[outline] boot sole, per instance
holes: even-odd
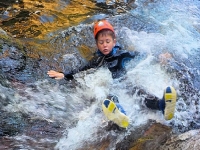
[[[127,117],[124,113],[120,112],[116,105],[113,101],[107,99],[103,101],[102,106],[103,111],[108,120],[112,121],[119,126],[123,128],[124,128],[128,127],[129,123],[129,120],[128,115]]]
[[[164,92],[165,105],[165,109],[164,114],[165,120],[171,120],[174,116],[176,104],[177,96],[176,90],[172,87],[167,87]]]

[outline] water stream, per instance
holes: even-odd
[[[13,89],[0,85],[1,97],[6,97],[10,100],[9,104],[2,108],[9,113],[16,112],[30,116],[29,120],[44,120],[47,133],[36,130],[37,135],[29,132],[23,132],[15,136],[7,137],[2,141],[4,145],[7,145],[7,149],[17,148],[18,149],[55,149],[64,150],[87,149],[99,149],[100,143],[105,142],[109,139],[111,141],[106,149],[115,149],[116,144],[133,131],[137,127],[146,124],[150,119],[165,125],[172,127],[174,133],[179,133],[198,128],[200,124],[199,120],[200,116],[199,100],[200,90],[199,64],[200,46],[200,1],[196,0],[164,0],[151,2],[144,0],[140,1],[136,1],[137,8],[128,12],[130,20],[138,19],[149,24],[140,24],[143,28],[135,30],[133,26],[129,28],[119,21],[114,17],[111,19],[114,23],[120,44],[130,50],[136,50],[144,54],[135,61],[131,61],[127,67],[128,73],[121,78],[113,80],[110,73],[107,69],[103,68],[81,72],[75,75],[75,80],[70,82],[60,81],[53,81],[53,79],[45,78],[29,85],[13,85]],[[143,102],[145,95],[138,95],[137,92],[141,90],[155,95],[161,98],[165,87],[170,85],[174,86],[178,94],[178,99],[176,111],[174,118],[169,121],[165,120],[161,112],[149,110],[144,106]],[[126,131],[118,132],[112,130],[107,132],[108,123],[101,110],[101,103],[108,93],[112,93],[118,95],[120,103],[125,109],[130,119],[130,125]],[[79,65],[79,59],[70,59],[73,68]],[[61,53],[61,58],[69,57],[74,55]],[[62,37],[64,30],[57,34]],[[54,126],[48,127],[48,123]],[[38,127],[35,123],[32,127]],[[84,23],[77,28],[84,26]],[[40,19],[45,20],[45,16]],[[40,122],[41,126],[44,125]]]

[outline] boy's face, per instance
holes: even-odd
[[[112,36],[108,34],[99,34],[99,35],[96,42],[98,48],[101,52],[102,54],[107,55],[111,52],[113,47],[115,46],[116,42],[116,40],[112,38]]]

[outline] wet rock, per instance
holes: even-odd
[[[128,3],[128,7],[129,7],[133,9],[134,9],[138,6],[135,4],[135,0],[129,0]]]
[[[21,45],[14,46],[14,44],[13,43],[9,43],[9,40],[7,40],[8,38],[6,39],[1,39],[0,42],[1,49],[0,50],[0,64],[1,72],[5,74],[9,79],[14,79],[17,74],[24,69],[26,65],[26,61],[25,52],[24,50],[19,48],[20,46]]]
[[[1,109],[6,106],[10,103],[12,102],[11,97],[12,97],[14,93],[11,89],[4,87],[0,85],[0,93],[1,91],[0,96],[0,109]]]
[[[111,147],[109,146],[113,145],[112,148],[114,149],[119,150],[154,150],[158,149],[165,144],[168,139],[170,138],[171,134],[171,128],[167,126],[155,122],[151,120],[149,122],[134,129],[130,131],[125,129],[122,129],[118,127],[117,128],[115,124],[110,123],[104,128],[99,129],[99,134],[105,134],[108,136],[104,136],[104,139],[100,139],[95,141],[95,142],[89,144],[89,143],[83,145],[83,148],[80,148],[80,150],[85,149],[110,149]],[[124,138],[120,141],[116,141],[116,140],[115,136],[120,136],[124,133]],[[116,133],[114,137],[112,134]]]
[[[152,150],[159,149],[160,146],[163,145],[170,136],[170,131],[172,130],[168,127],[164,125],[157,123],[153,123],[151,120],[151,122],[143,126],[139,127],[132,132],[131,133],[131,134],[125,137],[124,140],[123,140],[117,144],[116,149],[121,149],[126,150],[130,149],[131,150]]]
[[[7,135],[12,136],[17,134],[23,131],[27,124],[27,122],[25,118],[27,118],[27,116],[25,116],[19,113],[9,113],[2,111],[0,113],[0,121],[1,119],[0,126],[0,136],[5,136]]]
[[[39,71],[42,75],[43,73],[41,68],[45,68],[43,66],[39,67],[40,56],[35,51],[34,55],[30,47],[26,48],[29,46],[25,46],[25,44],[19,40],[12,37],[8,34],[5,33],[7,32],[3,32],[0,36],[0,84],[1,82],[4,86],[5,85],[7,80],[17,82],[15,81],[19,81],[25,83],[32,82],[40,78]]]
[[[200,146],[200,130],[192,130],[178,135],[174,135],[167,140],[165,144],[160,147],[160,150],[172,150],[179,149],[192,150],[190,149],[198,150]]]
[[[2,69],[3,72],[13,72],[14,70],[19,71],[24,69],[25,65],[25,59],[26,59],[24,55],[25,54],[18,52],[21,51],[16,48],[16,47],[5,45],[3,45],[3,49],[2,49],[0,57],[1,57],[0,61],[0,65]]]
[[[7,79],[6,75],[1,71],[0,72],[0,84],[4,87],[8,87],[10,84],[8,80]]]
[[[6,30],[5,32],[1,27],[0,29],[0,35],[2,35],[7,36]]]
[[[63,128],[61,123],[57,122],[51,122],[47,120],[36,119],[32,118],[33,119],[29,119],[28,124],[28,125],[25,132],[24,133],[28,135],[28,136],[40,138],[44,138],[45,136],[48,137],[55,137],[53,138],[59,137],[61,136],[61,132],[62,132],[64,128]]]
[[[135,0],[101,0],[99,1],[97,0],[96,4],[97,6],[106,10],[110,13],[107,14],[111,13],[112,14],[116,14],[114,15],[119,14],[126,13],[128,10],[133,9],[137,7],[135,3]]]
[[[50,122],[46,120],[36,119],[33,118],[31,119],[27,116],[17,113],[6,113],[0,114],[0,119],[3,119],[1,123],[0,124],[0,149],[26,149],[26,145],[30,145],[27,147],[31,147],[35,149],[53,149],[57,142],[57,139],[59,139],[61,135],[61,133],[64,130],[61,123],[55,122]],[[17,138],[17,135],[21,135],[21,134],[25,135],[26,139],[16,138],[12,138],[11,136],[15,135]]]
[[[196,149],[200,146],[199,141],[199,136],[200,130],[193,130],[180,134],[176,135],[172,133],[172,129],[168,126],[158,123],[153,122],[155,121],[151,121],[146,124],[136,128],[134,129],[136,130],[132,130],[130,134],[124,137],[124,139],[116,144],[113,148],[117,150],[158,150],[156,149],[163,150],[177,150],[184,149],[188,150],[192,149]],[[114,142],[111,136],[106,136],[108,137],[101,142],[103,143],[95,143],[93,146],[92,144],[85,146],[85,148],[89,148],[88,147],[96,149],[108,149],[111,141]],[[128,132],[124,130],[119,130],[116,128],[112,128],[113,131],[114,129],[116,133],[121,134]],[[111,130],[108,131],[111,132]]]

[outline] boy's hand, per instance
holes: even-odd
[[[63,79],[64,78],[64,74],[53,70],[51,70],[46,73],[50,76],[49,77],[57,79]]]

